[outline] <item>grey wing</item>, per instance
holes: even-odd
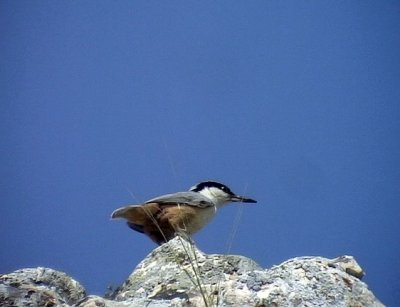
[[[155,202],[161,204],[166,204],[177,203],[204,208],[214,206],[216,205],[208,198],[196,192],[187,191],[189,192],[181,192],[170,194],[163,195],[149,200],[145,203],[150,203]]]

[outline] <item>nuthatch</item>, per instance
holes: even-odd
[[[190,236],[204,227],[215,215],[218,209],[230,202],[256,203],[255,200],[234,194],[228,187],[220,183],[212,181],[206,181],[193,186],[189,191],[163,195],[149,200],[142,204],[125,206],[114,211],[111,216],[112,219],[119,218],[125,218],[129,227],[134,230],[147,235],[156,243],[160,245],[170,240],[178,234],[183,233]]]

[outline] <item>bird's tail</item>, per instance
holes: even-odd
[[[131,205],[119,208],[114,211],[111,215],[112,219],[120,218],[124,218],[129,222],[139,225],[144,225],[155,218],[154,217],[159,210],[158,206],[154,204],[148,204],[144,205]]]
[[[111,217],[111,219],[124,218],[128,217],[127,216],[127,212],[129,212],[131,210],[137,211],[133,208],[135,208],[135,206],[125,206],[127,207],[123,207],[119,208],[112,212]]]
[[[151,204],[137,205],[132,205],[120,208],[115,210],[111,215],[111,219],[123,218],[127,220],[127,223],[130,228],[136,231],[147,234],[151,239],[159,245],[171,239],[175,235],[175,230],[171,227],[167,221],[161,224],[158,223],[161,222],[157,220],[157,215],[160,211],[158,204],[152,203]]]

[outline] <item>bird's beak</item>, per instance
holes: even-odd
[[[252,199],[241,196],[235,195],[231,197],[230,201],[234,202],[251,203],[257,203],[257,201]]]

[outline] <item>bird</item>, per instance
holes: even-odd
[[[160,196],[151,199],[141,204],[130,205],[119,208],[112,212],[111,219],[124,218],[131,229],[146,235],[157,244],[160,245],[172,239],[178,235],[183,235],[188,238],[200,230],[213,219],[218,209],[231,202],[252,203],[258,202],[253,199],[237,195],[229,188],[224,184],[214,181],[203,181],[190,188],[189,191],[173,193]]]

